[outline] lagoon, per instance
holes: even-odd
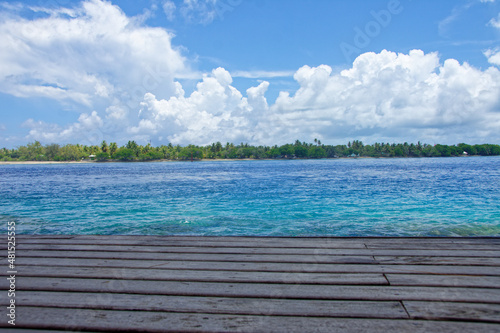
[[[0,165],[0,230],[6,230],[8,221],[16,221],[17,234],[82,234],[201,235],[224,236],[232,235],[265,236],[500,236],[500,157],[464,157],[458,158],[281,160],[130,163],[101,163],[29,165]]]

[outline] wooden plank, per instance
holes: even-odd
[[[85,235],[71,235],[51,234],[44,235],[36,234],[27,234],[17,233],[16,235],[16,239],[73,239],[76,237],[81,237]],[[93,235],[94,238],[97,235]]]
[[[431,265],[382,265],[375,265],[380,267],[382,272],[389,274],[390,273],[415,274],[424,274],[428,275],[432,274],[449,275],[465,275],[488,276],[498,276],[499,270],[500,267],[492,266],[467,266]]]
[[[47,258],[41,253],[34,252],[29,255],[40,255],[35,257],[26,257],[25,253],[16,258],[17,265],[53,266],[87,266],[112,267],[149,268],[215,270],[256,271],[279,272],[306,272],[329,273],[409,274],[424,274],[488,276],[500,276],[500,267],[488,266],[476,266],[416,265],[379,265],[375,262],[371,264],[330,264],[317,262],[307,263],[252,262],[182,261],[162,260],[159,254],[155,260],[118,252],[108,255],[99,252],[91,253],[76,253],[76,258],[71,258],[69,253],[63,253],[61,258],[57,257]],[[6,263],[7,258],[2,258],[0,263]],[[85,254],[89,259],[82,258]],[[131,261],[129,257],[136,257]]]
[[[398,268],[406,268],[411,267],[413,274],[422,273],[431,270],[435,273],[439,274],[437,269],[441,268],[441,273],[451,273],[447,266],[428,266],[423,267],[419,266],[397,265],[393,266],[385,265],[370,265],[356,264],[352,265],[334,264],[325,264],[321,263],[313,264],[303,263],[295,264],[286,263],[222,262],[188,261],[179,261],[124,259],[76,258],[28,257],[23,256],[16,259],[17,266],[43,266],[56,267],[60,266],[77,267],[141,268],[154,269],[183,269],[206,270],[260,271],[275,272],[305,272],[328,273],[362,273],[377,274],[386,273],[391,274],[390,267],[394,267],[397,272],[401,272]],[[475,267],[458,267],[450,266],[456,270],[460,270],[460,272],[469,274],[475,271]],[[7,265],[7,257],[0,260],[0,266]],[[482,269],[481,271],[474,274],[483,273]],[[476,267],[481,269],[484,267]]]
[[[263,247],[213,247],[191,246],[151,246],[145,245],[139,246],[121,245],[112,245],[66,244],[61,244],[57,243],[51,244],[36,244],[30,243],[26,244],[18,241],[17,250],[71,251],[93,251],[97,250],[105,252],[120,252],[124,251],[129,252],[144,252],[167,253],[204,253],[227,254],[236,254],[240,253],[251,254],[294,254],[317,255],[371,255],[375,254],[386,255],[392,254],[384,251],[380,252],[367,249],[361,249],[337,248],[333,249],[329,248],[305,248]],[[497,253],[485,253],[481,256],[491,256],[500,255],[500,251]],[[394,251],[394,255],[404,255],[405,253]],[[461,251],[457,254],[465,255],[465,251]],[[407,255],[411,255],[414,251],[408,251]],[[7,245],[0,248],[6,249]],[[478,255],[480,251],[476,251]]]
[[[176,235],[81,235],[40,235],[18,234],[19,238],[42,239],[53,238],[58,239],[62,238],[71,239],[75,239],[98,240],[104,237],[109,239],[120,240],[138,239],[141,240],[160,240],[197,241],[201,240],[222,242],[231,241],[236,241],[240,242],[247,241],[269,241],[273,242],[279,240],[288,240],[299,241],[303,240],[324,241],[360,241],[368,243],[392,243],[396,242],[411,243],[420,243],[424,242],[437,243],[484,243],[491,242],[500,244],[500,238],[493,236],[469,237],[376,237],[347,237],[325,236],[296,236],[292,237],[284,236],[202,236]]]
[[[439,302],[425,302],[405,301],[404,304],[411,318],[416,319],[441,320],[453,320],[472,321],[493,322],[500,323],[500,304],[489,304],[467,303]],[[498,328],[500,332],[500,325]]]
[[[85,258],[62,258],[32,257],[20,257],[16,259],[16,263],[19,267],[30,266],[44,266],[57,268],[59,266],[123,268],[164,269],[179,269],[202,270],[227,271],[235,271],[250,272],[254,271],[263,272],[277,272],[300,273],[304,272],[329,273],[357,273],[382,274],[383,270],[379,267],[374,265],[354,265],[334,264],[284,263],[224,262],[185,261],[144,260]],[[7,265],[7,257],[0,261],[0,266]]]
[[[46,331],[48,330],[32,328],[34,329],[24,328],[4,328],[0,327],[0,332],[17,333],[49,333]],[[75,331],[71,330],[72,331],[62,330],[55,330],[53,329],[48,332],[65,333],[75,333]],[[87,333],[99,333],[101,332],[93,331],[95,332],[89,331],[84,331]]]
[[[93,267],[126,268],[165,269],[185,269],[202,270],[231,271],[251,271],[274,272],[307,272],[330,273],[382,273],[381,267],[372,268],[372,265],[354,265],[332,264],[273,263],[235,262],[216,262],[194,261],[178,261],[127,259],[84,258],[32,257],[23,257],[16,258],[16,264],[21,267],[26,266],[41,266],[56,267],[60,266]],[[0,261],[0,266],[7,266],[7,257]]]
[[[454,249],[434,250],[430,249],[426,250],[397,250],[375,249],[327,248],[275,248],[269,247],[265,248],[259,247],[212,247],[190,246],[177,247],[175,246],[132,246],[75,244],[25,244],[21,242],[17,244],[16,250],[59,251],[94,251],[98,250],[104,252],[148,252],[161,253],[202,253],[225,254],[279,254],[322,255],[367,256],[422,256],[445,257],[489,257],[500,258],[500,251],[484,250],[472,250]]]
[[[0,327],[0,332],[19,333],[48,333],[47,330],[41,329],[39,329],[39,330],[35,328],[31,329],[27,328],[4,328]],[[62,330],[55,330],[53,329],[49,331],[51,332],[64,333],[75,333],[75,331],[71,330],[72,331]],[[95,331],[94,332],[90,331],[89,331],[84,331],[87,333],[100,333]]]
[[[455,287],[469,287],[492,288],[500,288],[500,277],[496,276],[481,276],[459,275],[426,275],[404,274],[385,274],[391,286],[432,286]]]
[[[490,332],[499,327],[495,325],[480,323],[443,322],[408,320],[357,319],[339,318],[328,318],[273,316],[254,316],[178,313],[134,311],[112,311],[100,310],[21,307],[17,310],[19,318],[16,322],[17,327],[54,329],[110,331],[108,330],[144,332],[232,332],[238,331],[251,332],[318,332],[385,332],[389,331],[400,332],[463,332],[467,331],[482,332]],[[1,324],[4,328],[6,324],[4,320]]]
[[[72,330],[87,330],[183,331],[312,331],[378,331],[440,331],[500,331],[500,238],[291,238],[164,236],[19,236],[16,251],[16,299],[20,305],[16,312],[21,327]],[[8,288],[4,273],[0,273],[0,288]],[[0,249],[5,249],[5,242],[1,242]],[[4,257],[0,265],[8,264]],[[0,305],[7,305],[2,297]]]
[[[500,243],[498,240],[486,240],[479,242],[468,239],[461,242],[457,241],[453,242],[430,242],[428,238],[423,238],[420,242],[401,240],[397,240],[387,241],[389,240],[368,242],[365,243],[366,247],[370,249],[399,249],[403,250],[416,249],[463,249],[492,250],[498,250]]]
[[[421,243],[425,242],[444,243],[480,243],[480,244],[489,242],[494,243],[500,244],[500,239],[495,236],[464,237],[457,236],[455,237],[449,237],[443,236],[445,237],[367,237],[361,238],[367,243],[393,243],[397,242],[406,243]]]
[[[56,252],[52,251],[24,250],[16,250],[16,256],[23,257],[58,257],[69,258],[73,257],[112,258],[137,259],[139,260],[154,259],[169,261],[216,261],[239,262],[271,262],[294,263],[354,263],[358,264],[367,263],[375,263],[373,256],[328,256],[306,255],[289,255],[285,254],[281,255],[253,254],[227,254],[195,253],[151,253],[129,252],[112,252],[90,251],[62,251]]]
[[[58,244],[104,245],[139,246],[146,245],[150,247],[163,246],[189,247],[195,245],[205,247],[244,247],[305,248],[356,248],[360,249],[367,248],[399,249],[404,250],[429,249],[494,250],[498,251],[500,246],[500,240],[496,238],[299,238],[235,237],[198,237],[164,236],[74,236],[70,238],[53,239],[47,238],[33,238],[29,236],[18,240],[24,244],[54,244],[57,240]]]
[[[335,248],[379,248],[408,249],[420,248],[425,249],[439,248],[472,249],[476,246],[478,250],[490,249],[498,250],[500,246],[500,239],[496,237],[433,237],[429,238],[407,237],[364,237],[351,237],[347,238],[337,237],[246,237],[238,236],[234,237],[206,236],[151,236],[139,235],[119,236],[115,235],[97,236],[93,235],[51,236],[20,235],[16,237],[24,243],[43,243],[50,244],[52,239],[58,242],[69,244],[83,244],[134,245],[164,246],[169,244],[173,246],[190,246],[194,244],[210,247],[292,247]]]
[[[376,261],[382,264],[392,264],[415,265],[449,265],[472,266],[500,266],[500,257],[492,257],[488,258],[482,257],[481,258],[477,257],[469,258],[471,257],[446,257],[424,256],[375,256]]]
[[[388,285],[387,281],[382,274],[342,274],[320,273],[300,273],[278,272],[250,272],[228,271],[186,270],[179,270],[157,269],[152,270],[127,268],[123,269],[79,267],[59,267],[55,270],[53,267],[27,266],[19,270],[23,278],[28,276],[41,277],[62,277],[85,278],[116,278],[134,280],[189,281],[230,282],[284,283],[331,284],[347,284],[356,285],[360,284],[383,285]],[[117,275],[118,270],[120,275]]]
[[[330,285],[241,283],[192,282],[188,281],[163,281],[129,280],[120,279],[123,270],[116,270],[114,279],[95,279],[48,277],[26,277],[16,280],[17,289],[25,291],[56,291],[122,293],[153,295],[223,297],[238,297],[290,299],[346,300],[383,301],[401,301],[405,300],[426,301],[440,301],[500,304],[500,290],[483,288],[468,288],[418,287]],[[7,288],[7,280],[3,278],[0,281],[0,287]]]
[[[312,239],[301,239],[285,238],[276,240],[264,238],[251,241],[208,241],[203,239],[203,237],[190,241],[177,240],[169,238],[146,240],[148,239],[133,238],[121,240],[116,240],[110,237],[101,237],[96,239],[82,239],[78,238],[66,239],[58,239],[56,243],[61,244],[104,245],[139,246],[143,245],[152,246],[193,246],[193,245],[205,247],[266,247],[307,248],[365,248],[364,243],[353,240],[342,240],[324,241]],[[27,238],[18,240],[19,243],[28,244],[53,244],[57,240],[45,239],[39,239]]]
[[[16,294],[16,301],[23,306],[75,308],[85,308],[107,310],[124,310],[196,313],[219,314],[273,315],[307,317],[307,316],[322,317],[375,318],[409,318],[401,302],[347,301],[301,300],[277,299],[245,298],[163,296],[149,295],[120,294],[102,293],[42,292],[33,292],[21,291]],[[6,301],[1,303],[6,306]]]
[[[352,237],[348,238],[344,237],[310,237],[264,236],[205,236],[159,235],[36,235],[18,234],[19,237],[25,239],[69,239],[90,240],[95,241],[104,238],[117,241],[139,240],[146,241],[162,241],[169,240],[191,242],[203,241],[216,242],[259,242],[264,241],[264,243],[269,242],[274,242],[284,240],[294,241],[294,242],[303,240],[308,241],[333,241],[348,242],[353,240],[362,241],[372,238],[360,237]],[[443,238],[449,240],[450,238]]]

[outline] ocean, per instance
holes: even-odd
[[[456,158],[282,160],[121,163],[89,163],[37,165],[0,165],[0,231],[6,234],[8,222],[15,221],[17,234],[176,235],[317,236],[500,236],[500,157],[461,157]]]

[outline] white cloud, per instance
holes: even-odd
[[[189,23],[194,24],[201,24],[206,25],[211,23],[217,19],[223,20],[226,13],[234,10],[237,6],[241,4],[242,0],[184,0],[176,5],[173,0],[163,0],[163,10],[168,20],[173,21],[176,17],[176,13],[179,12],[182,18]]]
[[[185,97],[180,84],[178,84],[177,95],[167,100],[159,100],[152,94],[146,94],[143,104],[138,125],[128,131],[133,135],[146,136],[152,133],[158,137],[176,144],[208,144],[215,141],[235,141],[248,140],[253,128],[252,119],[259,119],[257,112],[268,106],[264,96],[269,84],[265,81],[257,87],[248,89],[249,98],[243,97],[241,93],[231,85],[232,81],[231,75],[224,68],[217,68],[212,71],[211,75],[207,75],[197,84],[197,88],[189,97]]]
[[[485,51],[484,54],[487,58],[489,63],[499,66],[500,66],[500,48],[495,48],[497,49],[490,49]]]
[[[246,96],[232,86],[232,78],[229,72],[222,68],[215,69],[198,83],[194,92],[187,97],[180,83],[174,83],[174,95],[165,99],[159,98],[152,93],[146,92],[134,122],[127,121],[126,112],[116,106],[109,107],[104,118],[94,112],[80,117],[79,121],[64,128],[30,120],[24,125],[31,129],[31,138],[44,140],[82,136],[102,140],[96,129],[129,139],[145,142],[151,139],[156,143],[193,144],[203,145],[218,141],[225,142],[247,142],[255,144],[281,144],[297,140],[306,141],[317,138],[326,143],[343,143],[351,139],[360,139],[366,142],[413,142],[420,141],[429,143],[488,142],[500,142],[500,71],[493,67],[483,71],[449,58],[441,63],[438,54],[414,50],[407,54],[398,54],[384,50],[380,53],[365,53],[358,57],[351,68],[336,73],[327,64],[316,67],[303,66],[293,75],[300,87],[293,95],[282,91],[274,104],[269,105],[265,95],[270,83],[265,81],[246,90]]]
[[[209,144],[216,141],[245,142],[256,144],[276,144],[317,138],[326,143],[344,143],[350,139],[361,139],[368,142],[379,141],[401,142],[405,141],[440,142],[446,143],[500,141],[500,71],[496,67],[480,70],[452,59],[441,61],[438,54],[414,50],[405,55],[387,51],[361,54],[350,68],[339,72],[326,65],[315,67],[304,66],[293,73],[285,71],[236,71],[231,74],[222,67],[204,75],[191,71],[180,53],[171,43],[173,36],[163,29],[144,27],[138,19],[129,18],[116,6],[100,0],[89,0],[75,8],[54,10],[35,8],[49,15],[29,20],[19,15],[25,8],[7,6],[0,23],[0,91],[20,97],[47,97],[69,105],[80,105],[84,111],[72,124],[60,125],[29,118],[23,125],[29,130],[26,140],[39,140],[44,142],[97,144],[104,139],[121,143],[132,139],[143,143],[151,139],[157,144],[171,142],[175,144]],[[293,76],[299,87],[295,92],[281,92],[275,102],[269,103],[265,96],[270,84],[264,81],[242,93],[232,85],[233,77],[258,79]],[[195,90],[188,96],[175,78],[200,78]],[[187,0],[181,5],[193,11],[216,4],[215,0]],[[484,51],[491,64],[500,65],[499,50]],[[38,119],[48,119],[42,115]]]
[[[171,44],[173,35],[163,29],[142,26],[141,19],[127,17],[120,8],[106,1],[96,0],[88,0],[73,8],[50,9],[39,7],[23,7],[1,12],[0,33],[0,91],[19,97],[46,97],[68,104],[77,103],[87,109],[101,110],[110,109],[109,113],[99,115],[103,117],[108,116],[112,119],[128,117],[137,111],[145,93],[152,92],[167,97],[175,93],[174,78],[191,75],[184,58]],[[49,15],[34,15],[33,20],[20,16],[21,9],[44,13]]]
[[[183,6],[179,9],[185,19],[193,23],[207,24],[212,22],[216,17],[217,13],[215,7],[217,0],[184,0]]]
[[[76,102],[88,107],[102,106],[108,109],[109,121],[126,118],[128,113],[137,110],[145,93],[158,91],[168,97],[175,92],[174,76],[189,76],[182,56],[171,45],[171,35],[162,29],[141,27],[125,16],[119,8],[109,3],[95,0],[82,3],[81,7],[71,10],[44,10],[50,13],[51,17],[29,21],[12,13],[5,22],[0,24],[0,40],[4,46],[0,52],[0,91],[20,97],[46,97],[65,102]],[[39,132],[32,132],[32,137]],[[57,141],[63,140],[63,135]]]
[[[176,6],[174,2],[170,0],[168,0],[164,2],[163,6],[163,10],[166,16],[169,21],[173,21],[175,17],[175,14]]]
[[[212,22],[216,19],[223,20],[226,13],[234,10],[243,0],[184,0],[182,5],[179,10],[185,20],[191,23],[200,24],[208,24]]]
[[[372,53],[364,53],[356,59],[352,68],[330,76],[328,65],[312,68],[305,66],[297,72],[295,77],[301,86],[293,97],[283,92],[271,108],[271,113],[275,115],[273,125],[268,127],[267,134],[271,131],[271,136],[281,136],[282,141],[291,141],[296,135],[314,132],[325,142],[333,141],[337,138],[356,137],[364,137],[371,141],[387,137],[393,141],[440,140],[449,142],[470,140],[479,141],[488,135],[500,140],[500,105],[500,72],[492,67],[483,72],[451,59],[447,60],[440,66],[437,53],[425,54],[421,51],[415,49],[407,55],[384,51],[378,54]],[[283,128],[294,129],[287,131]]]
[[[463,5],[457,6],[453,8],[451,13],[447,17],[440,21],[438,25],[438,29],[440,36],[447,36],[449,33],[450,29],[454,22],[458,20],[473,4],[474,3],[469,2]]]
[[[44,142],[72,142],[76,137],[82,144],[95,144],[100,142],[104,139],[100,130],[103,125],[103,120],[98,115],[96,111],[94,111],[90,114],[82,113],[77,122],[63,128],[55,124],[48,124],[42,121],[36,121],[32,119],[29,119],[23,123],[23,127],[30,128],[29,136],[34,139]]]
[[[259,78],[268,78],[287,77],[291,77],[294,75],[294,71],[270,71],[256,70],[254,71],[235,71],[231,72],[232,77],[250,78],[254,79]]]
[[[498,29],[500,29],[500,14],[498,14],[498,17],[496,19],[494,18],[489,21],[489,24],[494,27]]]

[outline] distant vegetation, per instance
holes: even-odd
[[[133,141],[129,141],[126,145],[119,147],[115,142],[109,143],[103,141],[100,146],[94,145],[90,146],[75,144],[69,144],[62,146],[55,144],[43,145],[38,141],[13,149],[0,148],[0,161],[78,161],[84,159],[92,159],[98,161],[114,160],[119,161],[181,160],[220,159],[290,159],[294,158],[307,159],[350,157],[444,157],[470,155],[478,155],[485,156],[500,155],[500,145],[487,144],[475,145],[461,144],[449,146],[448,145],[411,144],[406,143],[400,144],[378,143],[371,145],[365,145],[360,141],[355,140],[345,145],[325,145],[315,138],[314,143],[305,143],[298,140],[294,143],[280,146],[253,146],[246,144],[235,145],[229,142],[224,145],[219,142],[206,146],[199,146],[191,145],[183,147],[171,144],[154,147],[149,144],[142,146]]]

